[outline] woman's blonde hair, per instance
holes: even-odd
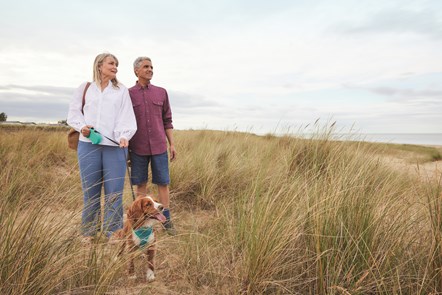
[[[111,57],[116,61],[116,65],[117,67],[119,63],[117,58],[112,54],[108,53],[103,53],[96,56],[93,67],[93,81],[98,85],[102,84],[101,83],[101,74],[99,69],[102,64],[107,57]],[[116,77],[115,78],[111,80],[113,87],[118,88],[120,87],[118,85],[119,83]]]

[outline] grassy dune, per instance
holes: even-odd
[[[386,166],[381,159],[387,154],[396,154],[397,146],[330,141],[329,131],[319,132],[313,138],[301,139],[291,137],[257,136],[246,133],[207,131],[175,131],[179,159],[171,164],[172,192],[172,208],[179,235],[171,238],[161,232],[158,243],[157,280],[149,285],[126,280],[125,259],[114,261],[115,251],[107,246],[104,239],[100,239],[91,247],[83,247],[79,241],[79,229],[82,201],[76,155],[66,147],[66,130],[37,130],[33,129],[11,130],[0,128],[0,294],[142,294],[152,292],[159,294],[426,294],[442,292],[442,202],[440,181],[424,182]],[[436,150],[409,150],[424,160]],[[125,205],[132,201],[128,186],[125,192]]]

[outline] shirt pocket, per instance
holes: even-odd
[[[163,103],[165,102],[161,101],[152,101],[153,107],[153,114],[155,115],[162,116]]]

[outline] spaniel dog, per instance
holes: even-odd
[[[121,256],[125,251],[130,254],[128,271],[130,278],[136,278],[135,272],[134,255],[133,255],[136,250],[140,250],[144,251],[147,257],[147,263],[143,263],[143,265],[147,266],[146,275],[146,279],[149,283],[155,279],[154,270],[155,242],[156,238],[155,237],[154,225],[159,222],[163,223],[167,220],[162,213],[163,207],[160,203],[156,202],[152,197],[149,196],[145,197],[138,197],[130,206],[127,211],[127,217],[124,223],[124,228],[114,233],[113,239],[119,240],[122,242],[118,255]]]

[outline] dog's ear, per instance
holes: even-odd
[[[135,200],[129,208],[127,212],[127,216],[128,220],[133,224],[131,225],[135,225],[142,216],[143,218],[142,204],[141,200],[137,200],[139,199]]]

